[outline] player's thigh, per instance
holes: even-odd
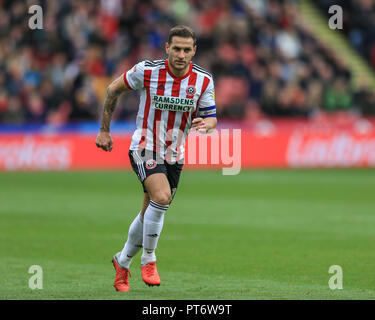
[[[170,201],[171,197],[171,189],[167,177],[164,173],[155,173],[153,174],[148,176],[144,181],[144,185],[146,189],[151,200],[157,203],[164,205],[168,205]]]
[[[164,161],[160,160],[154,152],[150,152],[146,150],[129,150],[129,156],[132,167],[142,184],[144,193],[147,193],[149,198],[145,197],[142,210],[147,203],[147,206],[150,199],[155,202],[164,205],[169,204],[171,197],[171,187],[169,183],[167,170]]]

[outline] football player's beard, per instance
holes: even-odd
[[[173,67],[176,69],[182,70],[186,68],[187,64],[185,61],[180,61],[183,62],[183,64],[179,64],[177,63],[178,61],[177,59],[174,63]]]

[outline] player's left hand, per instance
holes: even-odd
[[[198,118],[200,117],[193,119],[192,124],[192,128],[201,133],[206,133],[209,128],[208,127],[206,123],[203,118]]]

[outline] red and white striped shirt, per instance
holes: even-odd
[[[143,61],[137,64],[123,75],[126,86],[134,90],[140,89],[140,102],[136,122],[137,128],[132,137],[131,150],[145,149],[157,152],[162,158],[172,162],[183,160],[185,151],[184,144],[193,120],[197,116],[204,118],[209,117],[216,117],[216,109],[214,97],[214,86],[212,76],[202,68],[192,63],[187,74],[179,78],[173,75],[168,66],[168,60],[158,60],[154,61]]]

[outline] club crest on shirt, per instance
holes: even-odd
[[[156,167],[157,163],[154,159],[150,159],[146,161],[145,165],[147,169],[152,169]]]
[[[195,86],[191,85],[186,88],[186,93],[189,95],[194,95],[196,91],[196,90]]]

